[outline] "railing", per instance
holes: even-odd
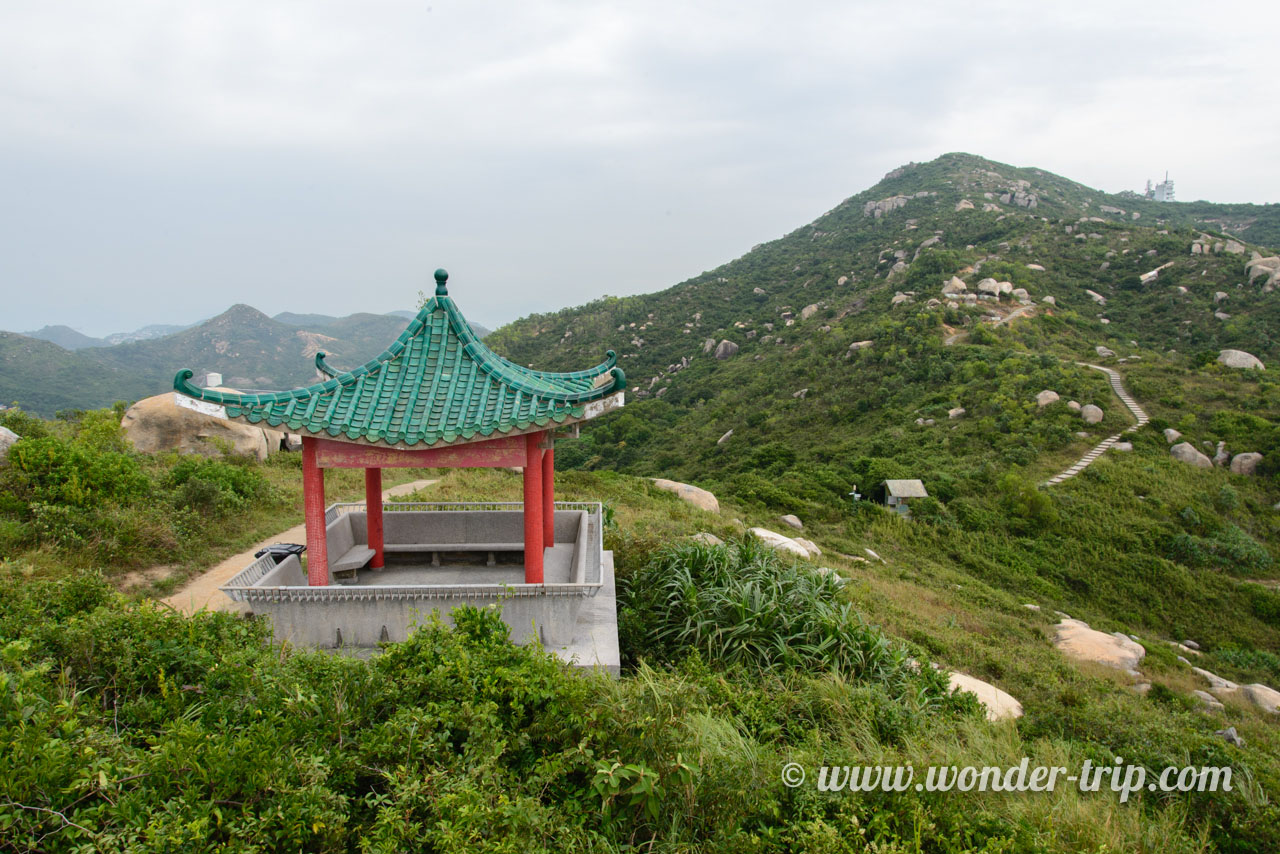
[[[602,580],[603,551],[602,502],[569,502],[557,501],[554,505],[556,510],[586,512],[588,529],[585,533],[586,559],[585,584],[600,584]],[[383,502],[383,512],[431,511],[436,512],[461,511],[500,511],[523,510],[522,502]],[[332,504],[326,509],[325,520],[326,526],[337,520],[341,514],[356,512],[367,512],[367,504],[363,502],[344,502]]]
[[[501,584],[398,585],[347,586],[343,585],[267,587],[255,587],[276,565],[273,556],[266,553],[219,588],[233,600],[242,602],[347,601],[395,599],[439,599],[466,598],[481,595],[505,598],[543,595],[560,596],[594,596],[603,585],[602,503],[598,502],[555,502],[555,510],[584,512],[587,529],[576,538],[573,565],[578,565],[578,557],[585,558],[582,575],[574,572],[570,582],[539,585]],[[384,512],[429,511],[509,511],[523,508],[520,502],[384,502]],[[332,504],[326,511],[326,526],[348,512],[368,512],[364,502]]]

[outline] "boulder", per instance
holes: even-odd
[[[1200,690],[1192,690],[1191,695],[1200,702],[1202,710],[1210,712],[1219,712],[1224,710],[1224,705],[1215,697],[1207,692]]]
[[[978,283],[977,288],[980,293],[986,293],[998,296],[1000,293],[1000,283],[993,278],[984,278]]]
[[[732,436],[734,431],[731,429],[723,434],[717,441],[717,445],[722,445],[728,441]]]
[[[1103,410],[1097,406],[1092,404],[1083,405],[1080,412],[1082,420],[1088,424],[1096,424],[1102,421],[1104,416]]]
[[[1231,368],[1265,370],[1264,364],[1256,356],[1244,351],[1229,349],[1223,349],[1217,359],[1219,363]]]
[[[1105,306],[1107,302],[1106,298],[1100,294],[1092,290],[1087,289],[1086,294],[1097,304]]]
[[[1189,442],[1182,442],[1171,447],[1171,455],[1178,460],[1200,468],[1213,468],[1212,461],[1198,450]]]
[[[175,452],[217,457],[225,446],[234,454],[253,456],[261,462],[271,453],[280,449],[283,433],[193,410],[176,404],[177,392],[170,392],[141,400],[126,410],[121,423],[126,438],[137,451],[145,453]]]
[[[797,530],[802,530],[804,526],[800,519],[796,516],[792,514],[788,514],[780,517],[780,521]]]
[[[894,296],[891,299],[891,306],[895,306],[906,303],[912,303],[913,299],[910,295],[900,292],[896,292]]]
[[[1216,447],[1216,451],[1212,461],[1216,467],[1225,467],[1229,464],[1231,456],[1226,449],[1226,445],[1224,441],[1219,441]]]
[[[1182,434],[1177,430],[1173,428],[1166,428],[1163,432],[1164,437],[1169,444],[1172,444],[1182,437]]]
[[[1198,667],[1192,666],[1192,671],[1208,682],[1210,686],[1210,690],[1216,692],[1230,693],[1236,691],[1239,686],[1235,683],[1218,676],[1211,672]]]
[[[874,344],[872,340],[855,341],[851,343],[848,348],[848,352],[853,352],[871,347]]]
[[[955,211],[970,210],[974,208],[974,204],[970,201],[966,199],[962,199],[955,205]]]
[[[748,533],[760,540],[767,546],[777,551],[807,560],[810,556],[808,550],[790,538],[764,528],[754,527],[749,529]]]
[[[800,320],[806,320],[810,318],[815,314],[816,314],[819,308],[817,304],[811,304],[806,306],[800,311]]]
[[[737,354],[739,350],[739,345],[726,339],[721,341],[715,350],[714,357],[718,360],[722,360],[727,359]]]
[[[705,511],[719,513],[718,499],[711,492],[691,485],[666,479],[653,479],[654,486],[661,490],[674,493],[681,499]]]
[[[7,457],[9,450],[20,438],[17,434],[5,427],[0,426],[0,466],[7,465]]]
[[[1079,402],[1074,400],[1069,400],[1066,405],[1069,411],[1077,413],[1081,411],[1082,407]]]
[[[1272,713],[1280,712],[1280,692],[1267,686],[1255,683],[1241,688],[1241,694],[1255,706],[1264,711]]]
[[[1238,747],[1243,747],[1245,743],[1243,739],[1239,736],[1234,726],[1230,726],[1222,730],[1217,730],[1214,734],[1222,738],[1228,743]]]
[[[957,277],[953,276],[942,288],[942,293],[947,295],[961,293],[967,291],[967,286],[965,282]]]
[[[703,545],[714,546],[723,545],[722,539],[708,532],[701,532],[690,537],[692,540]]]
[[[1130,442],[1117,442],[1112,446],[1112,450],[1120,452],[1133,452],[1133,444]]]
[[[812,541],[804,538],[796,537],[792,540],[800,545],[813,557],[817,557],[822,555],[822,550]]]
[[[703,348],[703,354],[709,354],[714,350],[716,346],[716,340],[708,338],[704,341]]]
[[[948,674],[951,692],[960,691],[973,693],[985,710],[986,719],[993,722],[1016,719],[1024,715],[1021,703],[1008,693],[988,683],[963,673],[952,672]]]
[[[1253,452],[1247,452],[1235,455],[1231,460],[1230,465],[1230,470],[1233,474],[1244,475],[1254,475],[1258,466],[1264,457],[1261,453]]]
[[[1096,354],[1100,357],[1106,358],[1115,356],[1115,352],[1102,345],[1099,345],[1095,347]]]
[[[1057,392],[1050,390],[1044,390],[1036,395],[1037,406],[1042,408],[1058,401],[1061,398]]]
[[[767,293],[761,288],[757,287],[753,289],[753,294],[757,295],[757,296],[761,295],[765,295]]]
[[[1041,272],[1045,272],[1045,267],[1039,264],[1027,264],[1026,268],[1033,271]]]
[[[1096,663],[1122,670],[1134,674],[1138,665],[1145,656],[1145,648],[1120,633],[1110,634],[1092,629],[1082,621],[1064,618],[1057,626],[1054,642],[1055,646],[1067,656],[1076,660]]]
[[[1042,298],[1042,302],[1048,304],[1056,306],[1056,298],[1052,296],[1047,295]]]
[[[797,391],[792,394],[793,398],[802,400],[806,399],[809,388],[804,388]]]
[[[964,408],[959,407],[948,410],[948,415],[949,419],[956,419],[962,417],[966,414],[966,410]]]

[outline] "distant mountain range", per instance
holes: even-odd
[[[415,313],[407,311],[385,314],[358,313],[344,317],[283,312],[272,318],[248,305],[236,305],[216,317],[189,326],[151,325],[132,332],[93,339],[66,326],[49,326],[32,333],[0,332],[0,402],[46,416],[65,409],[85,409],[111,405],[118,400],[135,400],[171,389],[174,373],[183,368],[194,370],[198,381],[211,372],[221,373],[225,385],[249,389],[286,389],[315,380],[314,355],[319,349],[328,353],[331,366],[352,368],[376,356],[398,336]],[[489,330],[475,326],[483,337]]]
[[[46,326],[39,330],[21,333],[25,336],[50,342],[68,350],[77,350],[92,347],[110,346],[133,341],[148,340],[174,334],[195,325],[152,324],[131,332],[114,333],[100,339],[85,335],[65,325],[54,325]]]

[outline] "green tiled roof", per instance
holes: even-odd
[[[316,365],[330,379],[302,388],[276,393],[240,394],[196,387],[190,381],[193,371],[181,370],[175,378],[174,390],[189,397],[224,406],[228,418],[340,440],[400,447],[428,446],[475,440],[582,418],[590,401],[602,399],[624,389],[627,382],[612,350],[604,362],[588,370],[558,373],[531,370],[497,355],[478,339],[444,288],[448,273],[436,272],[436,294],[384,353],[354,370],[339,373],[325,364],[323,352],[316,355]]]

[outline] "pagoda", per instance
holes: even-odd
[[[600,586],[602,577],[591,578],[589,552],[600,551],[599,505],[557,505],[554,496],[554,434],[623,405],[626,380],[613,351],[595,368],[561,373],[534,370],[511,362],[488,348],[471,328],[448,293],[446,270],[435,271],[436,291],[402,333],[382,354],[353,370],[339,371],[327,365],[325,352],[316,353],[315,364],[324,379],[291,391],[245,394],[194,386],[190,369],[177,373],[174,391],[225,418],[301,435],[307,551],[305,577],[296,556],[276,565],[264,557],[223,588],[234,599],[259,603],[364,601],[361,594],[386,598],[484,600],[500,588],[508,598],[572,592],[561,588]],[[381,500],[383,467],[509,467],[522,469],[523,501],[518,510],[476,505],[399,505]],[[363,468],[366,488],[364,505],[325,505],[324,471],[330,468]],[[497,554],[518,552],[523,566],[522,578],[494,578],[477,571],[446,571],[449,560],[469,551],[487,554],[490,568]],[[316,637],[313,615],[276,613],[276,621],[297,624],[285,635]],[[431,564],[392,572],[386,559],[399,553],[407,556],[431,554]],[[348,631],[370,646],[368,619],[355,619]],[[548,554],[569,567],[555,579],[544,578]],[[379,641],[407,632],[406,625],[380,624]],[[557,550],[557,535],[573,540]],[[594,524],[593,544],[584,541]]]

